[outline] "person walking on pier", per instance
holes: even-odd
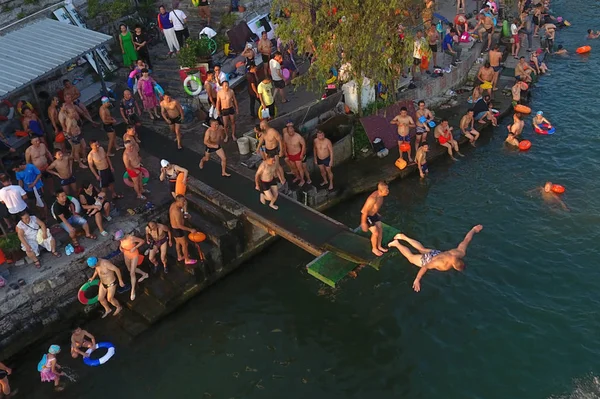
[[[395,236],[393,241],[388,244],[388,247],[396,247],[404,257],[411,263],[416,266],[421,268],[418,273],[413,283],[413,288],[416,292],[420,292],[420,282],[422,278],[428,270],[433,269],[441,271],[447,271],[451,269],[455,269],[461,271],[465,271],[465,264],[463,259],[466,255],[467,248],[473,238],[474,234],[478,233],[483,230],[483,225],[476,225],[468,232],[462,242],[456,248],[446,251],[425,248],[420,242],[410,238],[404,234],[400,233]],[[414,255],[409,248],[399,243],[399,239],[405,241],[420,253]]]
[[[275,203],[278,197],[278,188],[276,178],[280,179],[281,184],[285,184],[286,180],[282,169],[276,157],[269,157],[260,164],[255,175],[255,189],[260,192],[260,202],[264,205],[268,199],[269,205],[272,209],[277,210],[278,206]]]
[[[283,157],[284,153],[284,147],[283,143],[282,138],[278,131],[270,126],[266,120],[262,120],[260,123],[260,127],[262,131],[262,134],[257,145],[257,153],[261,152],[264,145],[264,151],[267,157]]]
[[[290,119],[284,129],[284,140],[283,140],[286,156],[286,162],[295,176],[293,182],[298,184],[301,188],[305,183],[305,178],[304,180],[305,173],[303,161],[306,155],[306,142],[303,136],[295,131],[293,123]]]
[[[187,237],[187,234],[196,232],[196,229],[185,226],[185,220],[183,210],[187,201],[183,195],[177,195],[176,199],[171,205],[169,209],[169,219],[175,241],[178,262],[184,261],[186,265],[193,265],[198,261],[189,257]]]
[[[168,125],[169,125],[170,129],[175,135],[178,150],[181,150],[183,148],[181,144],[181,133],[180,128],[183,121],[184,116],[184,112],[182,107],[179,101],[172,98],[169,93],[164,93],[163,99],[160,103],[161,115]]]
[[[373,192],[367,199],[361,211],[361,228],[364,232],[371,231],[371,239],[372,251],[376,256],[380,256],[389,251],[382,247],[383,232],[380,211],[384,199],[389,193],[389,189],[387,183],[380,181],[377,187],[377,191]]]
[[[94,268],[94,272],[89,281],[93,281],[98,276],[100,280],[98,295],[98,299],[105,311],[102,317],[103,319],[112,312],[109,303],[115,307],[114,317],[121,312],[122,307],[115,297],[117,282],[120,287],[126,287],[122,277],[120,269],[109,261],[104,259],[100,259],[96,257],[89,257],[87,260],[87,265],[92,268]]]
[[[125,140],[125,150],[123,153],[123,162],[129,176],[132,181],[134,190],[138,200],[146,200],[146,197],[142,194],[146,191],[143,187],[141,160],[137,144],[133,141],[128,139],[129,140]]]
[[[220,144],[225,132],[222,126],[219,126],[217,119],[211,119],[210,126],[206,131],[204,135],[205,153],[199,164],[199,168],[203,169],[204,165],[210,158],[210,153],[216,153],[221,162],[221,173],[223,177],[227,177],[232,176],[226,172],[227,160],[226,155]]]
[[[323,181],[319,186],[323,187],[329,184],[328,190],[333,190],[333,175],[332,168],[334,164],[334,155],[332,143],[329,139],[326,138],[323,131],[317,130],[317,136],[313,142],[314,146],[313,152],[314,158],[314,162],[319,168]]]
[[[234,91],[229,86],[229,82],[226,80],[221,83],[221,90],[218,90],[216,108],[223,121],[225,135],[224,142],[228,142],[228,132],[230,126],[231,128],[231,134],[233,141],[237,141],[236,132],[235,116],[239,111],[238,103]]]
[[[164,273],[168,273],[167,260],[167,247],[172,247],[172,237],[170,229],[166,226],[156,222],[152,221],[147,224],[145,231],[146,237],[146,241],[150,248],[149,260],[154,266],[154,273],[156,273],[158,268],[158,261],[156,260],[156,256],[159,252],[164,269]]]

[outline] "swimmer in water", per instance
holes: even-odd
[[[587,32],[588,33],[586,37],[588,39],[596,39],[600,37],[600,31],[598,31],[594,32],[592,29],[588,29]]]
[[[422,278],[428,270],[433,269],[440,271],[447,271],[451,269],[455,269],[461,271],[465,271],[465,264],[463,259],[466,255],[467,248],[473,238],[474,234],[478,233],[483,230],[483,225],[476,225],[467,233],[463,240],[456,248],[446,251],[425,248],[421,243],[408,237],[404,234],[400,233],[395,236],[393,241],[388,244],[388,247],[396,247],[407,260],[414,265],[421,268],[418,273],[413,283],[413,288],[416,292],[420,292],[420,282]],[[406,242],[420,253],[414,255],[409,248],[399,243],[399,239]]]
[[[568,55],[568,51],[562,47],[564,46],[562,45],[558,45],[557,49],[558,50],[553,53],[555,55]]]
[[[513,124],[507,126],[508,135],[505,141],[508,145],[517,146],[519,145],[519,141],[517,138],[522,132],[524,126],[524,122],[521,118],[521,113],[515,113],[513,117]]]
[[[543,115],[543,111],[538,111],[532,120],[532,124],[534,128],[541,124],[545,123],[548,125],[548,129],[549,128],[553,127],[549,120],[546,119]]]
[[[80,355],[84,357],[88,357],[89,356],[84,349],[95,348],[96,344],[95,337],[85,330],[78,327],[73,331],[71,338],[71,354],[73,358],[77,358]]]
[[[529,191],[529,194],[536,193],[540,193],[543,200],[549,205],[557,205],[561,207],[565,211],[569,212],[570,210],[562,200],[559,195],[552,191],[553,182],[547,181],[543,187],[538,187],[534,189]]]

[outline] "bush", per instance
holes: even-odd
[[[20,249],[21,243],[16,233],[12,233],[7,235],[0,238],[0,248],[5,254],[8,253],[14,252]]]

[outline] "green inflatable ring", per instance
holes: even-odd
[[[143,185],[147,184],[149,180],[149,173],[145,168],[141,168],[142,177],[142,181]],[[126,185],[130,187],[133,187],[133,182],[129,176],[128,172],[126,170],[123,175],[123,180]]]
[[[85,296],[85,292],[90,288],[93,286],[98,286],[100,281],[99,279],[94,279],[96,280],[85,282],[87,283],[83,284],[79,290],[78,295],[78,299],[82,304],[86,305],[90,305],[94,304],[98,302],[98,295],[92,298],[88,298]]]
[[[503,21],[502,29],[502,33],[503,37],[510,37],[511,35],[510,26],[508,21],[506,20]]]
[[[201,79],[194,75],[188,75],[185,79],[183,83],[183,87],[185,92],[189,95],[192,96],[196,96],[200,94],[200,93],[203,89],[203,85]],[[188,84],[191,80],[192,81],[196,83],[198,87],[198,89],[197,90],[193,92],[188,88]]]

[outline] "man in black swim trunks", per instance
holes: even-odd
[[[285,184],[286,181],[284,175],[283,170],[275,157],[268,157],[258,168],[255,177],[255,189],[260,192],[260,202],[264,205],[268,199],[269,205],[272,209],[278,210],[278,206],[275,203],[278,197],[278,188],[276,180],[275,182],[276,177],[280,180],[281,184]]]
[[[96,179],[100,183],[100,187],[104,193],[108,194],[108,191],[112,191],[112,199],[120,199],[124,197],[116,193],[114,186],[115,179],[114,176],[114,168],[110,159],[97,140],[92,140],[90,143],[91,150],[88,155],[88,163],[90,170],[94,175]]]
[[[333,191],[333,175],[332,168],[334,164],[334,155],[332,143],[329,139],[325,138],[325,134],[319,129],[313,143],[314,145],[313,150],[314,162],[319,168],[323,181],[319,186],[323,187],[329,184],[328,189]]]
[[[262,132],[257,145],[257,153],[261,150],[263,146],[267,157],[283,157],[284,154],[283,149],[283,144],[281,136],[277,130],[269,126],[267,120],[262,120],[260,123],[260,128]]]
[[[216,119],[211,119],[210,126],[206,131],[204,135],[205,153],[199,164],[199,168],[203,169],[205,163],[210,159],[210,154],[215,153],[220,158],[221,164],[221,173],[223,177],[227,177],[232,176],[226,172],[227,160],[225,153],[220,144],[224,135],[224,130],[222,126],[221,127]]]
[[[221,83],[221,88],[217,94],[217,100],[216,107],[218,112],[222,119],[225,132],[225,137],[224,142],[228,142],[228,132],[230,126],[231,128],[231,133],[233,141],[237,140],[235,133],[236,128],[235,121],[235,116],[239,111],[237,100],[234,91],[229,86],[229,82],[226,80]]]
[[[103,126],[103,130],[107,133],[108,139],[108,145],[107,150],[108,156],[112,156],[116,155],[111,151],[115,150],[116,144],[116,133],[113,125],[117,123],[115,118],[110,114],[110,108],[112,105],[108,97],[105,96],[101,98],[102,105],[99,110],[99,115],[102,121]],[[117,147],[116,150],[122,149],[124,147]]]
[[[171,205],[169,209],[169,218],[173,236],[175,240],[176,249],[178,262],[184,261],[186,265],[193,265],[198,261],[190,258],[188,251],[187,234],[196,232],[195,229],[185,226],[185,220],[183,210],[185,208],[186,200],[183,195],[177,195],[174,202]]]
[[[382,229],[381,217],[379,211],[383,203],[384,198],[389,194],[389,189],[387,183],[380,181],[378,184],[377,191],[373,192],[367,199],[361,211],[361,228],[364,232],[371,231],[371,238],[372,252],[377,256],[381,256],[389,250],[382,247],[383,230]]]
[[[181,144],[181,137],[180,126],[184,117],[184,113],[181,104],[176,100],[172,98],[169,94],[165,92],[163,98],[163,99],[160,103],[161,110],[161,114],[164,119],[170,127],[171,131],[175,133],[178,150],[180,150],[183,148]]]

